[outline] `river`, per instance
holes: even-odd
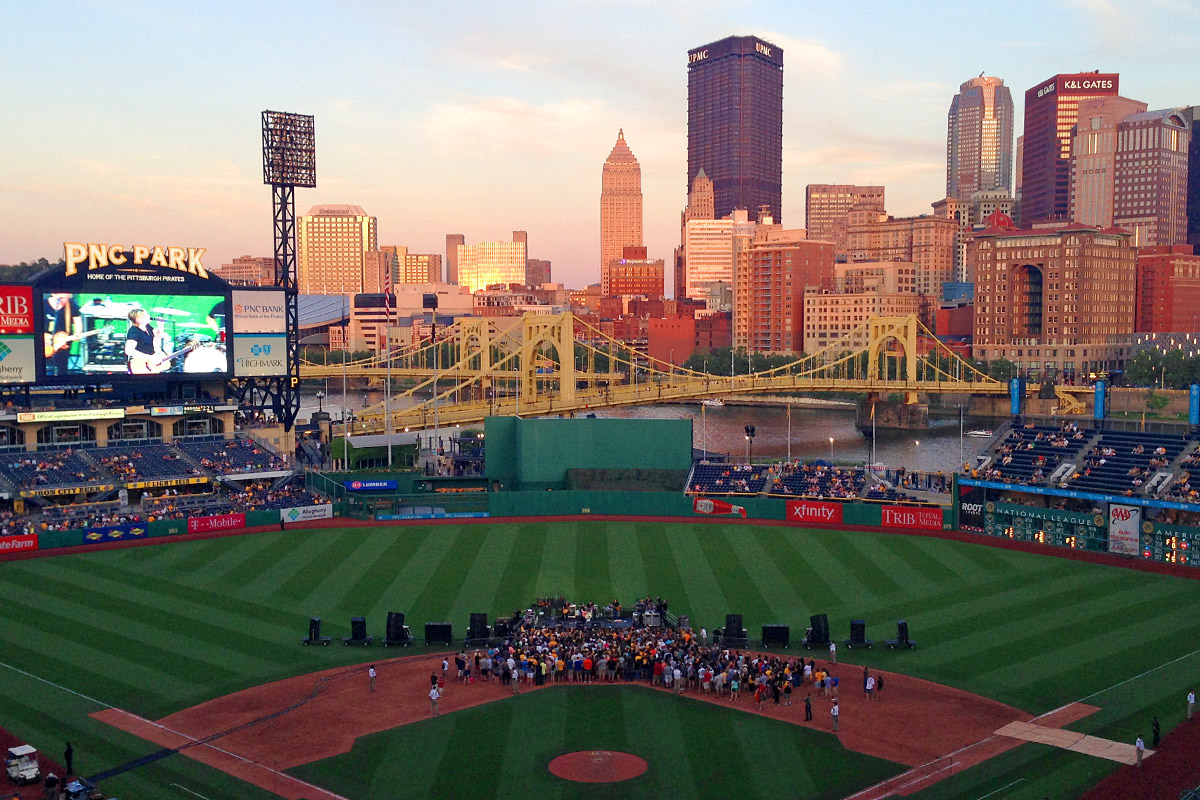
[[[738,461],[746,459],[745,425],[756,426],[751,455],[755,460],[790,457],[804,461],[824,459],[840,463],[869,464],[871,459],[871,443],[855,428],[855,411],[852,407],[792,408],[789,440],[788,409],[777,406],[726,406],[713,409],[696,404],[663,404],[595,410],[597,417],[640,419],[692,419],[694,447],[726,454]],[[934,472],[952,472],[961,464],[960,455],[969,463],[984,449],[989,439],[959,436],[959,419],[931,419],[929,429],[922,431],[877,430],[875,461],[894,468]],[[352,412],[383,400],[381,391],[347,393],[347,404]],[[304,391],[298,419],[307,420],[319,407],[314,392]],[[342,394],[336,392],[324,399],[323,406],[336,419],[341,417]],[[996,420],[966,418],[963,430],[994,427]]]

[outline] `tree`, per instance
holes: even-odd
[[[1155,413],[1162,411],[1170,402],[1170,397],[1164,394],[1160,394],[1154,391],[1154,389],[1149,389],[1146,394],[1146,404],[1149,410]]]

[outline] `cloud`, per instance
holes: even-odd
[[[513,154],[546,156],[578,153],[579,142],[593,135],[594,120],[603,112],[604,103],[597,99],[570,99],[535,105],[512,97],[499,98],[480,98],[478,102],[445,104],[433,108],[423,126],[423,133],[432,148],[444,156],[486,158],[503,154]]]
[[[840,52],[834,50],[818,39],[801,39],[776,32],[766,32],[759,37],[782,48],[784,52],[785,73],[794,73],[798,71],[802,74],[825,78],[834,77],[843,71],[846,59]]]

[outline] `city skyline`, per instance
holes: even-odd
[[[442,253],[447,234],[462,232],[468,243],[499,240],[515,229],[530,231],[531,257],[552,260],[555,279],[573,287],[596,281],[598,170],[619,128],[635,143],[643,174],[645,244],[651,258],[669,258],[678,241],[687,159],[687,51],[731,35],[754,35],[785,51],[783,219],[801,220],[807,183],[886,185],[889,214],[924,214],[945,192],[945,112],[959,85],[982,71],[1003,79],[1017,97],[1017,135],[1021,134],[1022,93],[1050,75],[1096,69],[1121,74],[1121,92],[1159,108],[1200,103],[1200,10],[1175,2],[1128,3],[1082,0],[1052,5],[1017,3],[965,37],[956,6],[896,7],[880,2],[850,9],[756,3],[734,9],[717,4],[616,4],[600,12],[581,4],[524,4],[466,14],[368,4],[353,18],[324,7],[293,7],[277,19],[265,7],[225,4],[191,7],[74,3],[12,10],[13,43],[4,53],[10,119],[0,151],[0,264],[59,257],[63,240],[127,240],[205,247],[209,266],[271,252],[270,195],[261,182],[259,112],[268,108],[316,115],[318,188],[297,191],[297,207],[353,203],[378,219],[380,245],[400,244],[417,253]]]

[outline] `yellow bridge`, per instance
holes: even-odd
[[[556,315],[526,315],[520,318],[464,319],[438,333],[438,341],[391,348],[391,352],[367,359],[321,365],[302,361],[301,378],[365,378],[385,384],[387,377],[416,381],[412,387],[357,414],[363,432],[372,433],[472,424],[494,415],[536,416],[583,413],[600,408],[720,397],[739,394],[786,392],[853,392],[875,397],[899,393],[910,403],[922,392],[1005,395],[1009,386],[986,375],[945,346],[913,316],[872,318],[844,335],[840,341],[781,366],[751,374],[714,375],[674,366],[606,335],[568,312]],[[1064,390],[1059,394],[1062,411],[1079,413],[1084,406]]]

